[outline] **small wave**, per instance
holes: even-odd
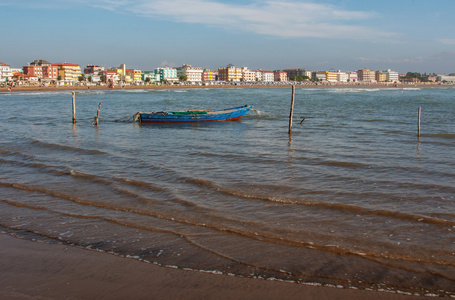
[[[122,91],[122,92],[127,93],[145,93],[149,91],[145,89],[125,89],[123,90]]]
[[[23,92],[15,92],[11,93],[11,92],[2,93],[1,95],[20,96],[38,96],[42,95],[47,96],[64,95],[63,94],[67,95],[71,95],[71,91],[25,91]]]
[[[304,199],[270,195],[264,195],[245,192],[222,187],[209,180],[197,179],[189,179],[187,182],[198,185],[204,186],[208,188],[217,190],[218,192],[246,199],[254,199],[284,204],[300,205],[311,206],[340,211],[346,211],[360,215],[373,215],[399,219],[438,225],[444,227],[455,227],[455,222],[438,218],[419,215],[415,214],[411,214],[394,211],[371,209],[366,208],[349,204],[335,203],[308,200]]]
[[[106,92],[101,90],[78,90],[74,93],[82,95],[97,95],[106,94]]]
[[[88,154],[107,154],[104,152],[99,150],[93,149],[87,149],[70,146],[50,143],[45,142],[36,140],[35,140],[31,143],[45,148],[54,148],[60,150],[67,150],[77,152],[84,152]]]
[[[330,88],[329,87],[328,92],[335,93],[351,93],[370,92],[375,92],[384,91],[388,89],[386,88],[363,88],[365,87],[359,88],[354,87],[350,88]]]

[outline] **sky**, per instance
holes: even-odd
[[[375,70],[391,69],[402,73],[411,72],[444,74],[455,73],[455,32],[454,28],[455,0],[428,1],[424,0],[383,0],[379,1],[361,0],[267,0],[62,0],[0,0],[0,61],[17,69],[37,59],[44,59],[52,63],[65,62],[79,64],[83,68],[90,63],[108,68],[126,64],[127,68],[133,68],[146,71],[165,66],[175,67],[184,64],[213,69],[231,64],[237,67],[246,67],[250,69],[277,70],[289,68],[302,68],[312,70],[333,70],[352,71],[364,68]]]

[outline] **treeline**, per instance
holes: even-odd
[[[422,80],[428,76],[431,75],[438,76],[435,73],[431,74],[425,74],[427,73],[422,74],[417,72],[407,72],[405,76],[401,78],[407,78],[411,79],[412,78],[416,78]]]

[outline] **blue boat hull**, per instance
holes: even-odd
[[[202,111],[166,112],[139,113],[139,121],[142,123],[177,123],[200,122],[225,121],[233,121],[238,120],[246,114],[253,107],[246,105],[239,107],[232,108],[216,111]]]

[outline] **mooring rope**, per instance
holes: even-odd
[[[143,112],[138,112],[132,115],[127,116],[116,120],[114,121],[116,122],[127,119],[133,118],[134,122],[136,122],[139,115],[140,114]]]

